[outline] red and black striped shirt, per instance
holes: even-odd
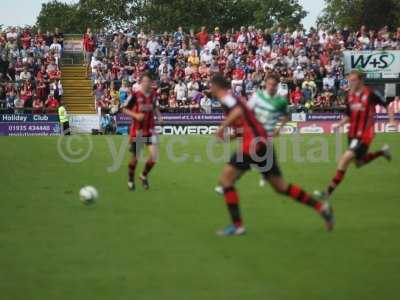
[[[351,139],[358,139],[365,144],[369,145],[372,141],[374,136],[374,127],[375,121],[374,117],[375,113],[375,106],[378,105],[387,106],[384,97],[377,92],[366,87],[360,92],[355,92],[357,93],[350,92],[348,96],[347,109],[347,114],[350,119],[350,126],[348,136]]]
[[[228,114],[232,110],[237,107],[241,109],[243,114],[241,118],[236,122],[234,126],[236,127],[240,126],[242,129],[242,152],[245,154],[250,154],[257,150],[259,146],[266,144],[267,140],[267,133],[263,126],[257,119],[254,113],[247,105],[245,101],[241,98],[229,95],[221,100],[221,102]]]
[[[127,109],[128,109],[136,113],[144,113],[144,119],[140,122],[134,119],[132,122],[130,133],[131,138],[134,138],[138,136],[149,137],[153,135],[154,131],[155,124],[154,117],[154,112],[156,108],[157,102],[157,95],[154,91],[147,95],[141,91],[136,91],[132,96],[127,105]]]

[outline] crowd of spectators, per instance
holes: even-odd
[[[59,67],[59,61],[61,57],[63,48],[63,34],[56,28],[54,32],[49,32],[43,33],[39,30],[35,31],[28,27],[21,28],[17,27],[10,27],[8,28],[0,29],[0,113],[9,112],[21,113],[26,112],[45,113],[52,113],[56,111],[63,94],[63,89],[61,83],[61,73]]]
[[[113,34],[95,33],[88,29],[83,38],[86,61],[93,81],[95,98],[98,107],[106,109],[118,103],[124,104],[138,85],[138,80],[143,72],[151,72],[156,80],[159,97],[159,105],[163,111],[176,112],[211,112],[221,109],[208,92],[210,76],[215,72],[221,72],[231,80],[233,93],[247,97],[263,84],[263,79],[268,73],[275,72],[281,77],[279,93],[288,97],[292,111],[334,111],[344,109],[347,84],[344,74],[344,68],[341,56],[344,50],[363,50],[400,49],[400,28],[391,33],[386,26],[378,31],[368,30],[365,25],[355,32],[345,27],[335,32],[329,32],[322,29],[306,31],[300,28],[291,30],[280,27],[275,30],[262,30],[251,26],[235,31],[222,32],[218,27],[209,32],[205,26],[197,32],[191,30],[187,33],[181,27],[175,32],[158,35],[153,32],[135,31],[132,27]]]
[[[364,25],[358,31],[352,31],[347,28],[334,32],[329,32],[322,29],[306,31],[300,28],[291,30],[279,27],[275,30],[263,30],[251,27],[223,32],[217,27],[210,31],[205,27],[196,32],[192,30],[185,32],[182,27],[172,33],[156,34],[152,32],[137,31],[130,27],[123,31],[107,34],[102,31],[95,33],[88,29],[84,35],[83,40],[85,59],[94,87],[93,92],[97,107],[107,109],[119,104],[124,104],[138,86],[138,80],[144,72],[151,72],[156,80],[154,89],[158,89],[160,110],[171,112],[204,112],[209,113],[220,110],[219,103],[213,99],[209,93],[209,81],[213,73],[220,72],[231,80],[233,92],[238,95],[248,96],[261,86],[266,75],[272,72],[279,74],[281,80],[279,93],[288,97],[292,111],[331,111],[343,109],[347,86],[341,57],[344,50],[363,50],[400,49],[400,28],[391,33],[386,26],[378,31],[368,30]],[[21,28],[11,27],[0,30],[0,111],[17,111],[51,112],[56,110],[63,93],[60,77],[59,61],[63,50],[63,34],[57,29],[52,32],[43,33],[39,30],[35,31],[28,27]]]

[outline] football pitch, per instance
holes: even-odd
[[[353,166],[333,198],[337,222],[335,232],[327,233],[320,218],[312,211],[272,192],[271,187],[260,188],[258,173],[250,172],[238,183],[244,220],[249,234],[242,237],[220,238],[214,235],[215,230],[228,224],[228,216],[223,199],[213,191],[224,160],[212,161],[206,158],[206,147],[212,136],[162,137],[160,161],[150,176],[151,189],[145,192],[138,183],[135,193],[127,190],[127,165],[129,158],[124,137],[82,137],[67,142],[56,137],[0,137],[0,300],[46,300],[97,299],[171,300],[314,299],[396,299],[400,292],[400,137],[395,134],[379,134],[372,148],[377,150],[383,142],[391,145],[394,158],[390,164],[382,158],[358,171]],[[295,148],[294,137],[282,136],[280,143],[281,168],[288,181],[301,184],[309,191],[326,186],[335,171],[335,136],[308,136]],[[99,190],[100,198],[94,205],[86,206],[79,201],[78,192],[83,185],[93,185]],[[328,153],[322,154],[326,149],[317,149],[322,138],[328,147]],[[213,147],[215,153],[222,153],[223,144]],[[75,155],[67,158],[65,151]],[[140,162],[138,172],[144,166]]]

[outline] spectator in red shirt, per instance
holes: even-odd
[[[23,47],[28,48],[31,46],[31,36],[30,32],[28,28],[26,28],[23,33],[21,37],[21,42],[22,40]]]
[[[43,103],[41,99],[39,98],[35,98],[35,99],[32,104],[33,112],[34,113],[41,114],[43,111]]]
[[[201,31],[197,34],[197,38],[199,43],[201,47],[204,47],[208,42],[208,34],[205,26],[204,25],[201,29]]]
[[[328,65],[330,60],[328,52],[325,49],[320,56],[321,65],[324,66]]]
[[[221,42],[222,36],[220,30],[219,26],[218,28],[217,26],[214,31],[214,40],[219,43]]]
[[[233,79],[242,80],[245,78],[245,74],[244,70],[240,67],[239,67],[235,69],[232,74],[232,78],[233,77],[235,78]]]
[[[43,80],[40,80],[36,87],[36,97],[40,99],[42,102],[46,100],[48,96],[48,90],[49,90],[47,85],[46,84]]]
[[[36,76],[36,80],[39,81],[48,82],[49,78],[49,77],[47,73],[46,66],[44,65],[42,65],[40,70],[37,74]]]
[[[40,47],[45,39],[45,37],[43,33],[42,33],[40,29],[38,29],[37,33],[34,40],[36,46],[39,47]]]
[[[296,107],[300,105],[303,99],[303,95],[301,90],[299,86],[296,86],[295,90],[293,90],[290,94],[290,102],[292,106]]]
[[[32,106],[33,88],[31,82],[28,81],[23,84],[20,93],[20,98],[24,103],[24,107],[27,108],[31,107]]]
[[[53,95],[49,95],[47,100],[45,104],[47,112],[52,113],[56,112],[57,109],[59,105],[58,101],[55,99]]]
[[[93,54],[95,52],[96,48],[96,42],[94,37],[92,33],[90,28],[88,28],[86,34],[84,34],[83,41],[83,45],[85,57],[85,61],[87,69],[87,73],[89,74],[90,66]]]

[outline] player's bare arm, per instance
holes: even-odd
[[[158,107],[157,109],[156,107],[155,112],[156,116],[159,123],[162,124],[164,121],[161,113]]]
[[[289,117],[288,116],[284,116],[280,118],[280,122],[279,124],[275,129],[274,133],[274,137],[278,137],[280,134],[282,128],[288,123],[289,119]]]

